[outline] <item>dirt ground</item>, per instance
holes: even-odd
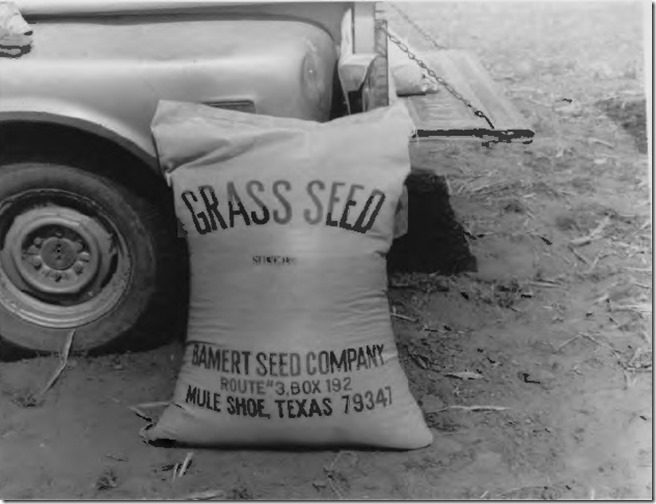
[[[148,352],[73,359],[41,405],[31,405],[28,394],[42,387],[58,363],[57,356],[3,363],[0,368],[0,497],[7,499],[172,499],[207,490],[222,490],[217,496],[232,499],[642,499],[652,499],[652,411],[651,185],[644,129],[643,10],[638,3],[567,2],[510,4],[461,2],[401,5],[445,45],[473,50],[537,131],[533,144],[482,146],[477,144],[424,142],[412,148],[414,163],[448,176],[452,205],[466,231],[480,271],[451,277],[425,274],[396,274],[391,277],[390,298],[398,317],[393,318],[401,359],[436,440],[430,447],[410,452],[340,451],[195,450],[187,475],[172,482],[172,465],[182,461],[188,449],[148,447],[137,434],[145,422],[127,408],[139,402],[168,400],[172,392],[182,348],[178,341]],[[429,47],[391,12],[392,25],[418,47]],[[451,407],[464,405],[497,407],[478,411]],[[446,374],[469,371],[466,381]]]

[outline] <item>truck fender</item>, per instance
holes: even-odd
[[[8,100],[4,99],[0,101],[0,126],[9,122],[19,121],[24,122],[57,124],[70,127],[99,136],[118,145],[137,157],[154,170],[159,169],[154,145],[152,139],[121,121],[106,115],[101,112],[88,107],[84,107],[61,100],[37,98],[29,100],[29,103],[24,100]]]

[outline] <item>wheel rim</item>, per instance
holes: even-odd
[[[23,319],[44,327],[68,328],[81,326],[99,318],[113,309],[125,291],[130,277],[131,261],[124,239],[102,209],[79,195],[54,190],[23,193],[0,212],[0,219],[10,223],[0,234],[0,304]]]

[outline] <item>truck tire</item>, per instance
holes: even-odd
[[[70,333],[74,330],[72,350],[78,352],[112,348],[119,342],[138,348],[171,335],[173,320],[181,311],[170,308],[168,294],[179,289],[180,266],[176,264],[177,246],[174,226],[163,217],[155,205],[107,177],[71,166],[39,162],[24,162],[0,165],[0,338],[19,348],[39,352],[55,352],[61,350]]]

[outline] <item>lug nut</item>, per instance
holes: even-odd
[[[43,239],[39,237],[35,237],[33,241],[33,244],[36,246],[40,246],[42,244],[43,240]]]
[[[38,256],[30,256],[32,257],[28,258],[28,262],[34,267],[37,269],[39,269],[42,265],[42,261],[40,257]]]
[[[81,252],[78,257],[79,257],[79,261],[80,260],[87,262],[90,260],[90,255],[89,253],[85,251],[86,252]]]
[[[83,262],[78,261],[73,265],[73,269],[75,273],[79,275],[80,274],[83,272],[84,267],[82,263]]]

